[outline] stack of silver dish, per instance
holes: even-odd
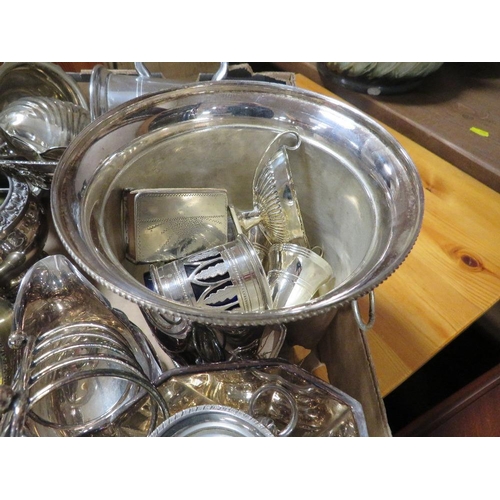
[[[25,252],[19,280],[7,273],[11,298],[4,314],[13,316],[10,332],[1,337],[0,431],[5,436],[368,436],[362,403],[335,386],[335,381],[306,369],[321,363],[322,353],[315,349],[321,333],[312,325],[329,322],[333,311],[352,306],[360,329],[371,327],[360,319],[357,300],[368,294],[373,305],[373,289],[394,272],[410,252],[420,229],[423,210],[422,188],[416,169],[405,151],[384,129],[360,112],[333,99],[282,84],[223,80],[224,64],[211,81],[167,86],[159,91],[99,110],[86,124],[88,106],[72,101],[70,119],[57,123],[76,124],[73,135],[50,127],[46,118],[36,119],[40,140],[25,141],[30,133],[3,125],[4,149],[11,157],[1,165],[4,174],[26,184],[28,192],[47,204],[66,256]],[[23,108],[37,115],[61,107],[46,96],[9,95],[4,120]],[[110,83],[94,76],[91,101],[109,90],[96,88]],[[26,78],[27,68],[16,62],[9,72],[10,78]],[[108,301],[110,295],[123,298],[128,306],[118,309]],[[42,228],[34,239],[44,244],[48,230]],[[142,316],[141,326],[130,318],[137,309]],[[8,247],[7,263],[20,257]],[[146,71],[134,79],[152,79]],[[70,116],[58,110],[57,117]]]

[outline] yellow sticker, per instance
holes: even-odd
[[[476,127],[472,127],[471,126],[470,131],[479,135],[483,137],[489,137],[489,132],[486,131],[478,128]]]

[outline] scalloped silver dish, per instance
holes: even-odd
[[[6,105],[0,112],[0,127],[7,136],[15,148],[22,154],[27,154],[28,159],[33,156],[37,157],[45,154],[52,150],[65,148],[90,122],[90,114],[87,109],[70,102],[48,97],[23,97]]]

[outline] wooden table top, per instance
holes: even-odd
[[[303,74],[317,83],[327,87],[337,95],[373,117],[385,123],[493,189],[500,193],[500,88],[500,63],[445,63],[439,70],[423,79],[419,86],[409,92],[399,94],[374,96],[351,90],[333,82],[328,85],[323,83],[316,68],[316,63],[301,62],[275,63],[281,69]]]
[[[376,318],[374,327],[366,333],[382,396],[390,393],[500,299],[500,194],[403,134],[381,123],[402,145],[413,160],[421,177],[425,194],[425,208],[422,228],[416,243],[410,254],[393,275],[375,289]],[[299,73],[296,78],[297,86],[336,98],[341,98]]]

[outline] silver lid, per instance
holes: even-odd
[[[266,427],[257,420],[246,413],[233,408],[221,405],[200,405],[183,410],[175,414],[166,420],[155,429],[150,435],[150,437],[274,437],[273,433]]]

